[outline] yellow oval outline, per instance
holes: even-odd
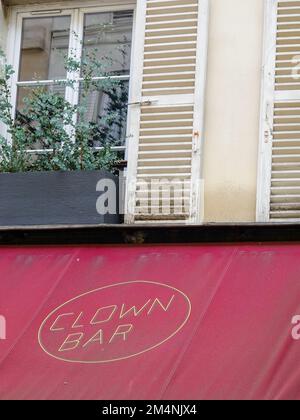
[[[45,353],[52,358],[70,363],[95,364],[99,364],[110,363],[128,359],[134,357],[135,357],[152,350],[160,346],[173,337],[184,327],[188,320],[189,320],[192,308],[191,302],[189,298],[185,293],[178,289],[172,286],[161,283],[154,282],[148,281],[130,281],[128,282],[118,283],[106,286],[89,291],[75,297],[67,301],[56,308],[45,318],[40,327],[38,333],[38,341],[40,346]],[[57,311],[71,302],[89,294],[105,289],[113,287],[118,286],[129,284],[135,284],[137,283],[144,283],[162,286],[166,287],[170,289],[174,290],[179,293],[185,298],[188,303],[188,313],[183,323],[169,336],[164,340],[154,346],[142,351],[129,356],[124,357],[120,358],[102,361],[89,361],[71,360],[58,357],[48,352],[42,342],[41,336],[42,330],[44,326],[50,317]]]

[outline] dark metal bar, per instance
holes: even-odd
[[[0,228],[0,245],[4,246],[9,245],[76,245],[105,244],[176,244],[227,243],[268,242],[276,243],[281,242],[300,242],[300,224],[241,224],[237,225],[233,224],[214,224],[212,225],[195,226],[177,225],[136,225],[132,226],[126,225],[94,225],[84,226],[80,225],[58,226],[37,226]]]

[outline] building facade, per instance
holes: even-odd
[[[10,60],[17,70],[13,87],[15,108],[22,95],[21,90],[29,87],[35,72],[40,72],[40,79],[53,79],[61,77],[57,61],[46,52],[56,41],[59,49],[80,48],[72,38],[72,32],[89,37],[90,44],[98,21],[111,19],[115,28],[108,36],[120,32],[131,48],[123,65],[121,78],[129,81],[129,103],[125,153],[128,164],[127,172],[126,219],[127,223],[152,222],[183,222],[187,223],[297,221],[300,215],[300,185],[299,122],[300,92],[297,69],[300,50],[300,1],[254,0],[126,0],[41,1],[3,0],[0,15],[0,41]],[[166,181],[183,188],[179,203],[171,200],[171,211],[164,214],[160,198],[154,198],[148,186],[155,190]],[[34,60],[44,66],[43,54],[49,58],[47,69],[36,69]],[[70,33],[69,47],[62,38]]]

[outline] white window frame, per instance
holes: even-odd
[[[134,55],[136,39],[136,5],[140,0],[104,0],[99,6],[99,1],[91,0],[86,2],[82,8],[82,2],[77,0],[75,1],[36,4],[10,7],[8,14],[9,27],[7,45],[8,57],[8,61],[13,67],[15,72],[11,80],[12,114],[14,117],[16,111],[18,86],[25,86],[43,84],[50,84],[54,82],[49,80],[36,82],[19,82],[19,71],[21,54],[22,28],[23,19],[36,17],[59,16],[71,16],[69,52],[72,50],[72,56],[80,60],[82,55],[82,46],[80,41],[83,37],[84,19],[85,14],[110,12],[126,10],[133,10],[134,18],[132,38],[131,61],[131,67],[130,74],[125,76],[116,76],[117,79],[129,80],[129,103],[131,102],[132,94],[132,83],[135,79],[134,75],[135,69],[133,57]],[[65,98],[72,104],[78,104],[79,89],[73,89],[67,86]],[[123,150],[127,156],[128,142],[128,135],[126,135],[126,141],[124,146],[114,147],[113,150]],[[72,78],[79,84],[80,80],[78,73],[74,75],[68,73],[65,79]],[[127,121],[130,121],[130,107],[128,107],[128,114]]]
[[[277,19],[277,12],[278,0],[265,0],[264,23],[264,32],[263,59],[261,81],[261,95],[260,118],[259,152],[258,161],[257,192],[256,222],[270,222],[270,207],[271,185],[272,159],[273,125],[274,101],[280,97],[280,91],[278,94],[278,98],[276,98],[275,85],[275,67],[276,45]]]

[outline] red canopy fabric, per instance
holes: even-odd
[[[300,344],[297,340],[297,326],[292,326],[292,319],[300,313],[300,245],[255,245],[238,245],[70,247],[24,247],[2,248],[0,254],[0,314],[6,318],[6,340],[0,340],[0,399],[298,399],[300,395]]]

